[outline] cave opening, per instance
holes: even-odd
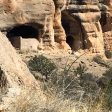
[[[85,5],[86,4],[84,0],[76,0],[79,5]]]
[[[41,30],[39,29],[42,29],[42,26],[38,24],[34,23],[36,24],[27,24],[19,25],[15,26],[9,30],[8,30],[6,35],[9,40],[14,47],[16,48],[20,48],[21,46],[21,38],[26,39],[31,38],[29,39],[33,39],[33,38],[38,40],[39,41],[40,41],[41,33],[40,32]]]
[[[73,17],[66,12],[62,12],[62,20],[61,18],[63,28],[64,28],[66,35],[66,41],[71,48],[71,50],[76,51],[78,51],[80,49],[84,49],[85,48],[84,43],[84,35],[82,29],[80,20],[78,20],[78,19]]]
[[[73,49],[74,40],[73,36],[70,35],[66,37],[66,41],[73,51],[74,47]]]
[[[111,26],[112,20],[112,19],[110,15],[108,13],[102,12],[101,15],[100,22],[102,29],[103,33],[106,32],[111,31],[112,29],[112,24]]]
[[[102,30],[104,42],[104,45],[105,51],[109,52],[108,51],[112,49],[112,41],[111,36],[112,38],[112,31],[111,33],[112,29],[112,19],[111,15],[107,12],[102,12],[101,15],[100,22]],[[106,53],[106,52],[105,52],[105,53]]]
[[[12,29],[9,31],[8,30],[7,37],[10,38],[8,39],[13,38],[20,36],[23,38],[38,38],[39,34],[39,33],[38,29],[34,28],[35,27],[24,25],[20,25],[22,26],[17,26]]]
[[[103,29],[104,25],[108,24],[107,23],[107,20],[106,13],[101,13],[101,17],[100,22]]]

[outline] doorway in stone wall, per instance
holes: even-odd
[[[74,43],[74,39],[72,35],[68,35],[66,38],[66,41],[69,45],[72,50],[74,49],[73,45]]]
[[[111,39],[112,35],[112,31],[111,33],[112,29],[112,18],[110,14],[105,12],[102,12],[101,15],[100,22],[103,34],[104,43],[104,47],[105,51],[111,51],[112,49],[112,37]]]
[[[107,14],[109,13],[103,12],[101,14],[100,22],[102,29],[103,33],[106,32],[111,31],[112,29],[112,17],[109,16],[111,15]]]
[[[84,43],[84,35],[82,29],[81,23],[80,20],[79,20],[76,18],[74,18],[65,11],[63,12],[62,13],[62,18],[61,22],[62,20],[62,25],[65,31],[66,35],[66,41],[73,51],[78,51],[80,49],[84,49],[85,48]]]
[[[8,30],[6,35],[9,40],[14,47],[20,49],[21,45],[21,38],[27,39],[32,38],[34,38],[38,40],[39,41],[40,40],[40,36],[41,36],[39,31],[40,31],[41,28],[42,30],[42,25],[35,23],[29,23],[27,24],[17,25],[12,28],[9,30]]]

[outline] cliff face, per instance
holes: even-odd
[[[36,81],[32,74],[29,71],[27,67],[23,61],[22,63],[22,60],[17,54],[15,50],[10,43],[6,37],[0,31],[0,112],[15,112],[19,111],[19,112],[23,111],[20,109],[24,108],[25,104],[26,105],[28,104],[26,103],[28,99],[32,101],[35,100],[35,96],[34,93],[38,94],[37,95],[37,100],[42,101],[44,105],[45,97],[42,92],[39,85],[38,81]],[[23,108],[22,106],[23,104]]]
[[[36,43],[36,47],[40,47],[40,45],[43,49],[45,46],[57,47],[60,49],[70,49],[70,48],[75,51],[79,50],[80,49],[88,49],[90,52],[95,53],[103,53],[105,49],[106,50],[112,50],[112,24],[111,26],[112,20],[112,1],[110,0],[37,0],[39,1],[33,0],[2,0],[0,3],[0,22],[1,26],[0,27],[1,31],[5,33],[11,42],[12,43],[14,43],[15,39],[13,38],[16,37],[20,36],[24,38],[36,38],[38,41],[38,46]],[[27,31],[28,33],[30,28],[31,33],[27,34]],[[31,34],[35,34],[36,35],[31,35]],[[17,29],[21,29],[21,31],[19,30]]]
[[[71,30],[69,33],[71,36],[71,33],[74,39],[76,34],[77,38],[77,41],[80,41],[77,47],[79,49],[81,48],[88,49],[92,52],[102,52],[103,50],[103,45],[104,47],[103,40],[103,39],[101,27],[99,22],[100,16],[100,11],[97,5],[96,6],[97,2],[98,1],[94,1],[91,3],[87,1],[83,1],[79,2],[72,1],[68,6],[67,10],[67,14],[71,16],[76,22],[74,23],[74,27],[75,29],[75,24],[78,24],[78,27],[79,29],[75,34],[74,36],[74,31],[71,32]],[[71,24],[73,25],[72,22]]]

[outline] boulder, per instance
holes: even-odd
[[[29,99],[31,102],[35,99],[39,100],[38,101],[38,102],[45,101],[45,97],[42,92],[40,88],[39,82],[35,80],[35,79],[31,73],[30,74],[29,70],[26,65],[18,55],[15,50],[10,43],[6,37],[6,36],[1,33],[0,34],[0,111],[7,112],[20,112],[24,107],[21,106],[24,105],[29,105]],[[36,96],[35,98],[35,94],[36,92]],[[43,103],[44,105],[44,102]]]

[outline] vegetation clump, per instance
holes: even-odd
[[[40,56],[36,56],[28,62],[29,70],[30,68],[31,72],[33,71],[38,72],[45,76],[47,80],[48,78],[48,77],[53,71],[54,70],[57,68],[55,64],[49,59],[42,55],[38,55]]]
[[[94,75],[90,73],[86,73],[87,69],[87,67],[83,65],[79,64],[79,65],[76,69],[74,68],[70,71],[67,70],[69,69],[63,69],[63,71],[59,72],[60,71],[55,71],[55,72],[51,74],[49,79],[48,82],[44,83],[43,84],[44,90],[48,93],[52,95],[54,95],[59,98],[61,97],[63,100],[67,100],[68,99],[72,101],[75,101],[76,102],[80,100],[80,102],[87,103],[88,100],[88,104],[90,103],[89,100],[91,96],[91,99],[95,100],[95,94],[98,93],[99,88],[98,87],[96,80],[97,78],[93,76]],[[89,97],[88,95],[89,93]]]
[[[106,52],[105,50],[105,54],[107,58],[112,58],[112,51],[107,50]]]
[[[110,66],[111,66],[109,62],[104,60],[100,55],[98,55],[94,57],[93,60],[95,62],[98,64],[99,64],[104,67],[110,68]]]
[[[60,71],[59,67],[56,67],[55,63],[54,63],[49,59],[44,56],[40,55],[41,56],[36,56],[29,61],[29,67],[31,71],[40,72],[41,74],[46,76],[47,81],[43,80],[41,82],[41,86],[44,92],[45,93],[52,98],[52,101],[48,105],[47,110],[48,108],[48,112],[50,112],[50,110],[58,112],[62,111],[60,110],[62,109],[67,110],[70,106],[70,109],[73,109],[77,111],[77,107],[79,112],[89,112],[94,111],[92,112],[100,111],[102,112],[107,111],[111,111],[112,109],[112,68],[110,63],[104,60],[103,60],[101,56],[97,56],[93,58],[93,62],[94,61],[102,66],[107,68],[107,71],[100,77],[98,77],[93,74],[88,72],[88,69],[85,64],[79,63],[79,64],[76,68],[72,67],[74,66],[68,65],[63,69]]]
[[[8,84],[6,83],[8,83],[7,80],[6,76],[5,76],[4,72],[0,66],[0,94],[1,92],[4,93],[8,90],[7,89]]]

